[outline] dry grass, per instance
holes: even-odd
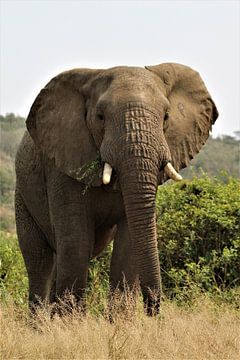
[[[139,309],[135,314],[119,316],[112,325],[102,316],[94,317],[88,313],[84,318],[75,312],[71,315],[60,318],[56,316],[54,320],[50,320],[46,312],[42,311],[35,323],[35,329],[28,321],[25,314],[11,306],[1,306],[1,328],[0,343],[1,359],[131,359],[240,359],[240,313],[226,305],[219,307],[203,299],[190,308],[181,308],[172,303],[163,303],[161,315],[157,318],[147,318]]]

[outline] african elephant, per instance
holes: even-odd
[[[89,260],[100,253],[114,236],[114,242],[110,273],[110,289],[123,288],[123,277],[130,287],[138,280],[148,314],[157,313],[159,308],[160,290],[160,269],[157,245],[155,203],[157,187],[169,178],[176,180],[182,179],[178,171],[186,166],[199,151],[207,139],[212,126],[218,116],[217,110],[199,74],[187,66],[173,63],[165,63],[144,68],[122,66],[104,70],[75,69],[61,73],[50,81],[40,92],[32,106],[26,122],[27,130],[16,155],[16,188],[15,199],[17,234],[29,277],[29,299],[30,307],[41,299],[48,299],[55,276],[57,281],[55,295],[60,298],[69,290],[81,303],[86,285]]]

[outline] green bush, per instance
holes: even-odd
[[[97,258],[93,258],[90,262],[88,277],[87,296],[87,302],[89,307],[90,307],[93,314],[95,313],[97,314],[101,311],[103,311],[105,306],[107,302],[107,295],[109,291],[109,273],[111,257],[112,249],[112,243],[107,246],[107,248]]]
[[[235,179],[223,180],[204,178],[169,185],[159,188],[157,200],[157,226],[163,286],[164,290],[168,297],[172,297],[184,291],[195,288],[208,292],[227,290],[240,285],[240,190],[240,181]]]
[[[171,183],[159,188],[157,199],[157,226],[163,288],[166,298],[175,298],[184,302],[199,291],[214,295],[219,294],[227,301],[237,303],[237,296],[239,296],[240,282],[240,181],[239,180],[224,177],[219,179],[211,179],[206,177],[190,181],[186,180],[176,184]],[[4,300],[12,297],[17,303],[25,303],[27,298],[27,277],[21,254],[17,244],[16,237],[2,232],[0,236],[0,300]],[[89,305],[99,304],[96,311],[104,307],[108,285],[108,279],[111,251],[111,244],[98,258],[91,261],[89,273],[89,282],[87,291],[89,295],[88,300]]]
[[[15,186],[15,177],[14,166],[13,161],[10,156],[0,151],[0,160],[1,164],[0,171],[0,189],[1,203],[4,203],[13,204],[13,194]]]
[[[0,231],[0,300],[3,301],[14,300],[18,305],[26,304],[27,298],[27,293],[28,281],[25,267],[21,253],[18,244],[16,236],[6,232]]]

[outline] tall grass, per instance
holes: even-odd
[[[75,310],[70,314],[62,317],[56,316],[51,320],[47,309],[40,310],[35,318],[30,321],[25,312],[11,305],[2,305],[1,312],[1,325],[0,346],[2,359],[120,359],[240,359],[240,315],[238,311],[226,304],[220,306],[203,297],[195,301],[191,307],[178,307],[175,302],[163,302],[161,315],[156,318],[148,318],[139,307],[131,313],[117,314],[113,323],[109,322],[104,315],[93,315],[89,313],[83,316]]]

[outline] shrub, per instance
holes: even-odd
[[[18,245],[16,236],[6,232],[0,231],[0,300],[3,301],[14,300],[18,304],[25,304],[27,299],[27,287],[28,281],[25,267],[21,253]]]
[[[159,189],[157,200],[157,226],[163,286],[167,296],[171,297],[194,286],[203,291],[227,290],[240,284],[240,213],[239,180],[229,178],[224,184],[220,179],[203,177],[204,178],[164,186]]]
[[[107,301],[107,296],[109,289],[109,273],[111,257],[112,249],[112,243],[107,246],[107,247],[98,257],[91,260],[89,270],[88,276],[87,299],[88,305],[91,309],[93,314],[100,312],[98,311],[103,311]]]

